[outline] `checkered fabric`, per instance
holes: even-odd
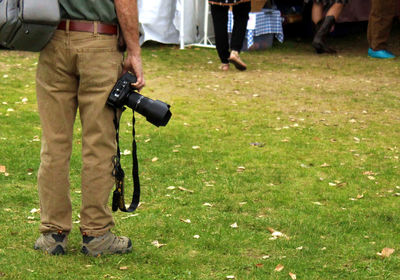
[[[246,36],[248,44],[249,49],[254,43],[254,37],[259,36],[265,34],[274,34],[278,41],[282,43],[284,39],[284,35],[282,25],[283,19],[279,10],[268,9],[264,9],[260,12],[254,13],[250,13],[250,17],[255,16],[255,27],[248,25],[247,30]],[[228,19],[228,32],[231,33],[233,26],[233,13],[229,10]]]

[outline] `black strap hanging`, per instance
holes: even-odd
[[[138,169],[137,148],[135,138],[135,124],[134,111],[132,110],[133,113],[132,118],[132,134],[133,138],[132,145],[132,160],[133,164],[132,169],[132,175],[134,183],[132,200],[130,205],[127,210],[125,203],[124,196],[125,189],[124,182],[125,174],[123,170],[120,162],[121,156],[119,142],[119,119],[117,115],[117,111],[114,107],[114,123],[116,131],[117,155],[113,157],[114,168],[113,173],[114,178],[115,176],[116,188],[113,193],[112,208],[113,211],[117,211],[119,209],[124,212],[134,212],[139,205],[140,197],[140,185]]]

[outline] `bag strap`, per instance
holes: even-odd
[[[120,162],[121,156],[119,142],[119,128],[120,124],[119,119],[117,115],[117,110],[118,109],[114,108],[114,124],[116,131],[117,153],[113,158],[114,168],[112,173],[115,178],[116,188],[113,193],[112,208],[114,212],[119,209],[123,212],[132,212],[136,210],[139,205],[140,197],[140,184],[138,168],[137,151],[137,147],[135,139],[135,122],[134,111],[132,110],[133,114],[132,119],[132,126],[133,124],[132,133],[133,138],[132,145],[132,160],[133,164],[132,169],[132,175],[134,182],[133,192],[131,204],[127,210],[124,198],[124,182],[125,174],[123,170]]]

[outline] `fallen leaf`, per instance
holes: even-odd
[[[249,144],[252,146],[259,147],[263,147],[266,145],[264,143],[254,142]]]
[[[375,177],[373,176],[368,176],[366,177],[370,180],[375,180]]]
[[[40,209],[39,209],[34,208],[30,210],[30,213],[33,213],[31,214],[35,213],[39,213],[40,211]]]
[[[227,276],[226,275],[226,279],[235,279],[235,276],[231,275]]]
[[[123,155],[130,155],[131,153],[131,151],[129,150],[124,150],[122,154]]]
[[[262,256],[262,259],[269,259],[270,257],[270,255],[266,255]]]
[[[158,161],[160,159],[158,157],[154,157],[154,159],[153,157],[151,161],[154,162]]]
[[[299,246],[301,247],[297,247],[296,250],[302,250],[303,248],[303,246]]]
[[[359,199],[365,198],[364,197],[364,195],[362,194],[358,194],[356,198]]]
[[[241,172],[245,171],[245,167],[244,166],[240,166],[237,168],[237,172],[241,173]]]
[[[189,219],[181,219],[179,220],[185,223],[190,224],[191,222],[191,220]]]
[[[289,277],[290,275],[291,279],[296,280],[297,278],[296,274],[289,272]]]
[[[366,171],[362,173],[364,174],[362,175],[377,175],[372,171]]]
[[[195,191],[187,189],[183,187],[178,187],[179,190],[191,193],[195,193],[193,192]]]
[[[194,235],[193,238],[198,239],[201,237],[198,235]]]
[[[235,223],[230,225],[231,228],[238,228],[238,226],[236,222]]]
[[[173,190],[177,187],[173,186],[170,186],[166,188],[169,190]]]
[[[192,146],[192,149],[196,150],[200,149],[200,146]]]
[[[122,217],[121,219],[127,219],[131,217],[135,217],[139,215],[138,213],[134,213],[136,214],[131,214],[127,216]]]
[[[257,265],[256,263],[256,267],[260,267],[258,268],[263,267],[263,264],[262,263],[258,263]]]
[[[331,166],[327,163],[324,163],[320,166],[323,167],[329,167]]]
[[[210,203],[207,203],[207,202],[202,205],[204,206],[211,207],[214,206]]]
[[[289,237],[283,233],[276,230],[270,227],[268,227],[267,230],[271,233],[272,237],[276,239],[276,238],[281,237],[285,237],[283,238],[289,239]]]
[[[123,266],[118,269],[122,270],[127,270],[129,268],[127,266]]]
[[[378,251],[377,255],[381,256],[383,258],[387,258],[389,257],[394,253],[395,249],[391,248],[385,248],[379,253]]]
[[[2,165],[0,165],[0,173],[6,173],[6,167]]]
[[[285,267],[281,264],[278,264],[275,269],[275,271],[279,272],[283,270],[284,268]]]
[[[160,248],[167,245],[168,244],[163,244],[158,242],[160,241],[156,240],[151,243],[151,244],[158,248]]]
[[[314,204],[320,206],[324,205],[323,204],[319,202],[311,202]]]

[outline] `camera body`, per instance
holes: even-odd
[[[158,100],[153,100],[142,95],[131,85],[137,81],[137,78],[133,75],[131,73],[127,72],[118,80],[111,91],[109,96],[107,100],[107,104],[113,108],[123,108],[125,105],[144,116],[149,122],[158,127],[161,126],[166,126],[170,119],[172,115],[169,109],[170,105]]]

